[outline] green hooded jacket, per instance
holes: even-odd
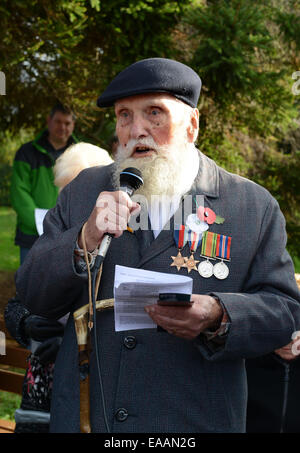
[[[44,130],[32,141],[22,145],[16,154],[13,165],[11,185],[11,202],[13,207],[17,214],[17,227],[16,231],[15,244],[24,247],[30,248],[38,237],[35,221],[35,208],[48,209],[55,207],[58,194],[58,189],[54,184],[54,178],[53,167],[55,162],[54,157],[58,157],[68,147],[72,144],[78,141],[74,135],[70,137],[66,146],[56,151],[48,140],[48,131]]]

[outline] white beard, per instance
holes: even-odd
[[[134,193],[144,196],[150,203],[151,195],[172,197],[175,196],[181,196],[188,192],[197,174],[199,165],[199,159],[198,152],[194,145],[185,141],[178,145],[170,145],[158,146],[152,138],[137,140],[130,140],[125,148],[119,145],[115,161],[116,165],[116,170],[114,174],[114,185],[119,188],[119,176],[121,171],[128,167],[133,167],[140,170],[145,184]],[[145,145],[156,150],[156,154],[148,157],[134,158],[130,157],[133,151],[134,147],[137,143],[141,145]]]

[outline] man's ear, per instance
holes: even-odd
[[[196,140],[198,135],[199,127],[199,110],[196,108],[192,110],[190,116],[190,122],[187,129],[187,134],[188,138],[191,143],[195,143]]]

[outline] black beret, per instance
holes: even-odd
[[[162,92],[170,94],[194,108],[197,106],[201,88],[201,80],[194,70],[182,63],[170,59],[160,58],[149,58],[137,62],[126,68],[116,76],[97,100],[98,107],[111,107],[117,100],[131,96],[142,94],[158,92]]]

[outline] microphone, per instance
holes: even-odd
[[[125,169],[120,173],[120,190],[125,191],[131,197],[133,194],[135,190],[136,190],[144,184],[140,170],[130,167]]]
[[[137,168],[130,167],[123,170],[120,174],[120,190],[125,192],[131,197],[136,190],[144,184],[141,172]],[[94,267],[99,268],[106,255],[112,239],[114,237],[111,233],[106,233],[103,237],[95,262]],[[99,260],[98,257],[102,257]]]

